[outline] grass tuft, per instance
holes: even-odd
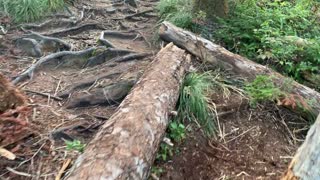
[[[1,10],[8,14],[16,23],[23,22],[30,22],[38,20],[45,15],[50,12],[55,11],[59,9],[64,6],[64,0],[2,0],[0,3],[0,10]]]
[[[215,119],[213,114],[211,110],[209,102],[210,100],[209,96],[212,85],[212,75],[209,73],[204,73],[200,74],[196,73],[190,73],[185,77],[180,94],[178,105],[178,120],[182,121],[185,119],[192,120],[198,122],[204,131],[206,135],[210,136],[214,135],[216,130],[215,125]]]

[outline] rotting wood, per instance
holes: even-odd
[[[179,94],[179,87],[183,78],[185,71],[189,64],[190,56],[186,56],[185,51],[178,48],[171,43],[159,52],[144,74],[137,83],[131,92],[120,105],[116,113],[104,124],[91,142],[87,146],[83,154],[78,158],[70,172],[72,173],[66,178],[70,180],[87,179],[146,179],[153,163],[159,144],[162,140],[166,128],[169,122],[169,117],[170,111],[174,110]]]
[[[299,149],[298,149],[296,154],[292,160],[287,171],[281,179],[282,180],[299,180],[297,179],[306,180],[316,180],[320,179],[320,153],[319,149],[320,141],[320,113],[316,121],[309,130],[306,139]]]
[[[234,73],[252,80],[258,75],[268,75],[273,77],[275,83],[280,87],[283,85],[287,78],[267,67],[256,63],[246,58],[239,55],[235,54],[216,44],[208,40],[198,36],[190,32],[177,27],[168,22],[163,22],[160,27],[159,34],[162,39],[169,42],[173,42],[177,46],[187,50],[192,54],[200,58],[202,61],[207,62],[215,66],[221,67]],[[292,87],[290,92],[296,99],[299,103],[304,104],[308,104],[301,109],[294,109],[294,107],[286,106],[295,112],[300,114],[305,118],[314,120],[320,112],[320,93],[310,88],[293,81],[291,85]],[[300,102],[302,99],[299,97],[302,97],[305,102]]]

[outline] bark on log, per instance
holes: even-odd
[[[316,180],[320,179],[320,153],[319,149],[320,143],[320,114],[319,114],[317,119],[313,126],[312,126],[308,132],[306,139],[300,148],[299,148],[288,169],[284,176],[283,175],[282,180],[299,180],[297,179],[306,180]]]
[[[160,28],[159,32],[160,38],[168,42],[172,42],[179,47],[185,49],[202,60],[208,62],[212,64],[234,72],[238,75],[240,75],[249,79],[254,79],[258,75],[268,75],[274,77],[275,83],[280,87],[282,86],[286,78],[280,74],[265,66],[256,63],[250,60],[239,55],[235,54],[216,44],[208,40],[198,36],[190,32],[177,27],[168,22],[163,22]],[[306,102],[311,102],[306,109],[302,109],[305,112],[301,112],[300,108],[299,110],[290,108],[295,112],[297,112],[303,116],[308,119],[315,119],[320,112],[320,93],[310,88],[300,84],[294,81],[292,84],[292,88],[291,93],[297,96],[298,102],[301,101],[301,96]]]
[[[190,59],[190,55],[186,56],[185,51],[178,48],[171,43],[159,52],[144,74],[136,84],[131,92],[123,101],[120,105],[117,111],[100,130],[92,141],[88,145],[83,154],[78,158],[69,175],[68,180],[90,179],[94,180],[99,179],[146,179],[152,165],[159,145],[167,127],[170,111],[174,110],[179,94],[179,89],[185,70]]]

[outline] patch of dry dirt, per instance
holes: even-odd
[[[241,105],[239,96],[233,96],[229,99],[221,99],[216,102],[219,108],[217,112],[223,114],[219,119],[222,135],[213,140],[207,140],[195,126],[181,145],[177,145],[180,152],[176,154],[167,162],[156,162],[156,167],[163,169],[164,172],[159,179],[186,179],[190,180],[227,179],[278,179],[286,169],[297,148],[301,142],[293,140],[296,139],[303,139],[306,130],[290,135],[296,130],[305,128],[307,124],[299,117],[293,114],[286,109],[275,107],[275,104],[266,104],[255,109],[250,109],[245,100]],[[234,112],[225,114],[220,112]],[[219,97],[214,98],[219,99]]]

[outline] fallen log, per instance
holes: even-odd
[[[170,111],[174,110],[179,94],[179,86],[183,78],[184,73],[189,64],[190,56],[186,56],[185,51],[178,48],[171,43],[159,52],[144,74],[136,84],[131,92],[123,101],[120,105],[117,111],[100,130],[93,139],[87,146],[84,152],[76,161],[67,179],[71,180],[86,179],[146,179],[153,163],[159,144],[164,136],[165,130],[168,124]]]
[[[235,54],[216,44],[208,40],[194,34],[190,32],[177,27],[168,22],[163,22],[160,27],[159,34],[162,39],[169,42],[173,42],[177,46],[187,50],[192,54],[198,57],[203,61],[211,64],[231,71],[238,75],[245,77],[252,80],[258,75],[265,75],[272,76],[276,84],[280,87],[283,85],[286,78],[280,74],[265,66],[256,63],[246,58],[239,55]],[[289,107],[295,112],[297,112],[306,118],[314,120],[320,112],[320,93],[310,88],[293,81],[292,84],[292,88],[290,93],[298,98],[294,99],[303,104],[308,104],[306,108],[304,105],[302,109],[293,109],[293,107]],[[303,97],[304,102],[300,102]]]
[[[308,132],[306,139],[299,149],[291,162],[287,171],[283,177],[282,176],[282,180],[296,180],[300,179],[304,180],[315,180],[320,179],[320,153],[319,149],[320,141],[320,113],[315,123],[313,125]]]

